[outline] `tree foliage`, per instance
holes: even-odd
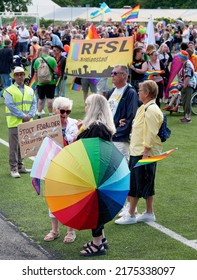
[[[137,4],[141,4],[141,8],[149,9],[166,8],[171,8],[169,7],[180,9],[188,9],[197,8],[197,2],[192,0],[186,0],[188,1],[182,0],[178,0],[174,1],[170,0],[148,0],[150,1],[144,0],[140,0],[136,1],[134,0],[129,2],[129,4],[128,5],[128,0],[118,0],[114,1],[110,0],[105,0],[107,1],[104,1],[110,8],[122,8],[129,5],[132,7],[136,6]],[[80,6],[85,7],[86,5],[90,5],[90,7],[99,7],[100,5],[103,1],[96,0],[86,0],[88,1],[82,0],[54,0],[52,1],[62,7],[72,6],[75,7]]]
[[[10,12],[27,12],[27,6],[33,3],[32,2],[31,0],[0,0],[0,11],[3,12],[7,11]]]

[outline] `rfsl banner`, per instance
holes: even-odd
[[[126,65],[130,65],[132,63],[133,53],[133,36],[128,37],[123,37],[102,39],[84,40],[72,40],[65,70],[65,73],[68,75],[88,78],[92,78],[111,77],[111,72],[114,66],[118,64]]]
[[[21,124],[18,127],[18,134],[20,146],[20,149],[22,158],[25,158],[36,155],[45,137],[48,136],[58,143],[61,146],[63,146],[62,133],[62,128],[60,119],[60,115],[52,115],[54,116],[47,117],[40,119],[35,120]]]

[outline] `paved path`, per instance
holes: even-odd
[[[11,223],[5,220],[3,216],[0,213],[0,260],[46,260],[53,259],[53,257],[46,251],[40,246],[38,245],[24,234],[21,233],[16,226],[15,226]]]

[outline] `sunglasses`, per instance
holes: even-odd
[[[68,116],[71,112],[71,110],[68,110],[60,109],[60,114],[65,114],[65,112]]]
[[[110,72],[112,73],[110,74],[115,76],[119,74],[124,74],[124,72]]]

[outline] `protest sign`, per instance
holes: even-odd
[[[118,64],[127,65],[127,66],[132,63],[133,55],[133,36],[128,37],[123,37],[111,38],[88,40],[71,40],[71,44],[65,70],[65,74],[79,77],[92,78],[111,77],[111,72],[114,66]]]
[[[18,136],[20,145],[21,157],[24,158],[36,155],[43,140],[46,136],[50,137],[56,142],[63,146],[62,129],[61,125],[60,116],[59,115],[55,115],[53,116],[47,117],[28,122],[23,123],[18,126]]]

